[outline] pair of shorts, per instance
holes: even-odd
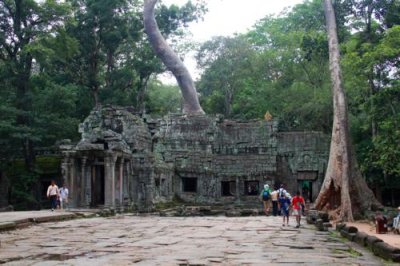
[[[281,215],[284,216],[289,216],[289,210],[287,209],[281,208]]]
[[[296,216],[300,216],[301,214],[301,210],[293,209],[292,215]]]

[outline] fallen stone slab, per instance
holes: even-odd
[[[76,215],[72,213],[70,214],[50,215],[49,216],[37,217],[31,218],[31,221],[37,223],[53,222],[57,221],[61,221],[75,218],[76,216]]]
[[[22,223],[16,223],[16,229],[20,229],[28,227],[32,225],[33,223],[29,221],[28,222]]]
[[[400,249],[394,247],[384,242],[374,242],[372,245],[372,250],[374,254],[383,258],[387,260],[391,260],[395,262],[400,262]]]
[[[337,224],[336,225],[336,229],[337,231],[341,231],[345,226],[346,228],[346,224],[344,223],[339,223]]]
[[[357,232],[354,238],[354,242],[355,242],[364,247],[367,245],[366,240],[368,236],[368,234],[358,231],[360,232]]]
[[[320,212],[322,211],[318,212],[318,218],[323,220],[323,222],[329,222],[329,214],[325,212]]]
[[[371,250],[373,249],[373,245],[377,242],[382,242],[384,241],[374,236],[368,236],[365,240],[366,246]]]
[[[11,230],[15,229],[16,227],[16,223],[14,222],[1,222],[0,225],[0,231]]]
[[[341,229],[342,232],[342,230],[347,232],[348,233],[354,233],[354,234],[358,232],[358,229],[356,227],[352,226],[346,226]]]
[[[346,238],[351,241],[354,241],[354,239],[356,235],[356,233],[350,233],[347,231],[343,229],[340,232],[341,236]]]

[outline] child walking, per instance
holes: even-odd
[[[282,193],[280,198],[279,199],[279,204],[281,212],[281,214],[283,217],[283,222],[282,226],[285,226],[285,217],[286,219],[286,225],[289,226],[288,224],[289,222],[289,210],[291,203],[289,198],[288,198],[286,193]]]

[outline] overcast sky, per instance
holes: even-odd
[[[229,36],[235,33],[242,33],[249,29],[260,19],[270,14],[279,14],[286,7],[290,7],[303,2],[305,0],[206,0],[208,11],[205,15],[204,20],[190,24],[189,29],[193,36],[193,40],[197,42],[203,42],[211,39],[211,37],[220,35]],[[199,74],[194,60],[190,55],[186,57],[185,61],[194,79],[198,79]],[[189,0],[162,0],[163,3],[167,5],[175,4],[180,6]],[[192,0],[192,2],[196,2],[196,0]]]

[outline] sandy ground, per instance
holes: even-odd
[[[359,222],[354,222],[356,223],[345,223],[350,226],[354,226],[358,228],[358,230],[377,237],[381,239],[385,242],[395,247],[400,248],[400,234],[396,234],[392,232],[389,232],[385,234],[376,234],[376,232],[375,225],[371,223],[371,224]]]

